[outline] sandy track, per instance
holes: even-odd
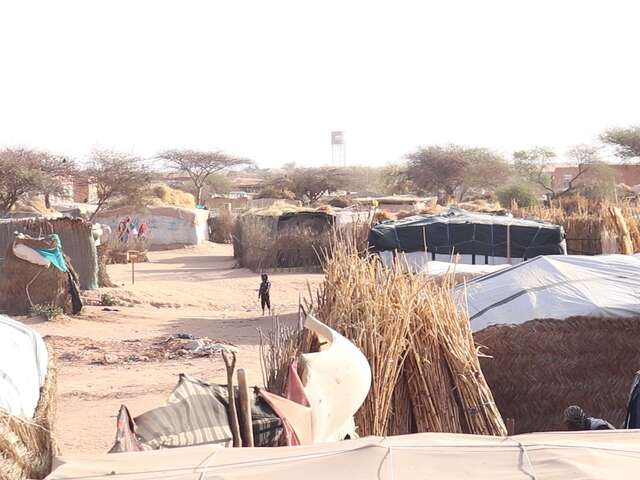
[[[120,361],[131,353],[131,340],[153,340],[178,333],[188,333],[200,337],[204,336],[236,345],[239,349],[238,367],[248,369],[251,383],[261,383],[258,352],[259,344],[258,327],[267,330],[271,327],[271,319],[261,316],[257,301],[259,275],[244,269],[234,269],[231,246],[207,244],[198,247],[149,253],[150,263],[136,265],[136,284],[131,286],[130,266],[124,265],[109,266],[110,275],[119,288],[89,292],[88,297],[95,301],[106,291],[123,303],[112,311],[103,311],[101,306],[88,306],[81,316],[59,323],[25,320],[42,334],[54,336],[61,356],[59,373],[57,434],[64,454],[105,452],[112,444],[115,432],[115,417],[121,404],[126,404],[134,415],[162,404],[175,384],[179,373],[187,373],[207,381],[222,382],[225,378],[223,362],[219,357],[157,361]],[[295,321],[299,295],[306,295],[308,283],[315,287],[322,278],[317,274],[273,274],[272,299],[276,312],[288,321]],[[100,347],[96,351],[101,355],[106,351],[119,359],[115,364],[93,364],[90,360],[92,343]]]

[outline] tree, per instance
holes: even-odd
[[[310,203],[314,203],[324,194],[344,188],[345,182],[344,170],[337,168],[295,168],[282,175],[274,177],[267,181],[264,188],[265,192],[282,192],[284,196],[288,192],[292,192],[297,200]]]
[[[139,158],[126,154],[109,151],[94,151],[91,156],[91,164],[84,173],[89,181],[95,184],[98,201],[96,209],[89,219],[91,220],[114,200],[120,198],[134,198],[141,195],[148,185],[152,178],[151,174]]]
[[[426,193],[437,194],[441,197],[441,203],[447,203],[457,195],[460,201],[470,188],[494,188],[504,181],[509,172],[508,164],[498,155],[484,148],[473,148],[451,144],[444,146],[430,146],[421,148],[406,156],[408,162],[406,171],[407,179],[413,183],[418,189]]]
[[[530,183],[514,182],[500,188],[496,191],[496,195],[501,205],[506,208],[510,207],[513,201],[515,201],[519,207],[530,207],[538,203],[538,199],[535,192]]]
[[[0,214],[5,215],[14,207],[17,202],[26,196],[42,192],[45,187],[47,176],[42,168],[43,153],[32,150],[20,148],[16,149],[6,148],[0,151]]]
[[[394,163],[381,168],[382,186],[383,193],[392,195],[399,194],[407,194],[418,190],[411,180],[409,180],[407,171],[408,171],[407,165],[403,163]]]
[[[529,182],[541,188],[553,197],[554,193],[552,182],[552,175],[548,172],[548,168],[556,156],[554,151],[546,147],[536,147],[531,149],[517,151],[513,153],[514,165],[517,175],[521,177],[524,181]]]
[[[215,194],[227,194],[231,191],[232,183],[226,175],[218,173],[215,173],[208,177],[205,183],[205,188],[208,193]]]
[[[578,172],[569,182],[568,187],[560,195],[566,194],[574,190],[577,184],[578,179],[593,170],[594,170],[595,177],[602,177],[606,171],[606,168],[602,168],[600,164],[604,165],[600,158],[600,147],[585,144],[581,144],[572,147],[567,150],[567,157],[574,163],[578,165]]]
[[[44,196],[45,204],[46,208],[51,208],[50,197],[54,195],[62,195],[65,191],[65,180],[69,180],[77,173],[77,169],[75,163],[69,159],[63,156],[44,153],[41,157],[41,168],[45,176],[45,181],[41,192]]]
[[[195,190],[197,203],[202,205],[202,193],[208,179],[214,174],[230,168],[245,165],[250,165],[252,162],[248,159],[231,156],[220,151],[169,150],[168,150],[157,155],[157,158],[166,161],[170,167],[187,174],[193,183]]]
[[[632,126],[627,128],[617,127],[606,130],[600,137],[601,141],[604,143],[614,147],[618,156],[624,159],[636,159],[640,157],[640,126]]]

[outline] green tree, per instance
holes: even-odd
[[[552,176],[549,171],[549,167],[556,158],[556,154],[552,149],[545,147],[537,147],[527,150],[520,150],[513,153],[514,164],[515,172],[523,181],[534,184],[546,192],[553,197],[554,193],[552,182]]]
[[[506,180],[510,174],[509,167],[501,156],[487,149],[468,147],[452,144],[442,146],[430,146],[421,148],[407,155],[408,163],[406,169],[407,179],[414,184],[416,188],[426,193],[439,195],[441,203],[447,203],[456,196],[461,201],[470,189],[480,189],[495,188]]]
[[[45,187],[48,178],[42,168],[42,163],[43,157],[42,153],[33,150],[18,148],[19,149],[5,148],[0,151],[0,214],[5,215],[13,208],[18,201],[30,195],[42,192]]]
[[[600,137],[602,142],[615,148],[618,156],[626,160],[640,158],[640,126],[625,127],[627,128],[619,127],[611,128],[602,133]]]
[[[531,184],[520,182],[513,182],[497,189],[496,194],[498,200],[503,207],[508,208],[510,207],[513,201],[515,201],[519,207],[530,207],[535,205],[538,203],[538,199],[535,190]]]

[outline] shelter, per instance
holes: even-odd
[[[78,280],[68,257],[63,254],[60,237],[56,234],[41,238],[31,238],[19,233],[7,249],[0,273],[0,308],[11,314],[18,315],[25,315],[30,313],[35,306],[56,306],[66,313],[79,313],[82,308],[82,302],[79,295]]]
[[[497,272],[474,279],[465,286],[458,287],[456,293],[461,307],[465,306],[465,299],[473,331],[478,331],[490,325],[501,324],[520,324],[535,319],[562,319],[577,316],[602,317],[616,318],[640,315],[640,299],[638,295],[638,279],[640,275],[640,257],[616,254],[596,256],[541,256]]]
[[[410,265],[420,266],[431,260],[450,261],[454,254],[460,255],[461,264],[508,264],[517,263],[541,255],[566,254],[566,249],[563,229],[559,226],[536,221],[515,219],[511,217],[468,212],[463,210],[452,208],[448,213],[440,215],[418,215],[395,221],[386,221],[373,227],[369,236],[369,244],[372,251],[379,254],[385,264],[391,263],[395,254],[402,251]]]
[[[168,206],[149,206],[147,207],[125,207],[100,213],[97,219],[100,223],[108,225],[114,232],[118,232],[118,226],[126,220],[137,225],[145,224],[147,226],[145,237],[151,245],[198,245],[209,239],[207,220],[210,214],[206,210]]]
[[[80,288],[86,290],[98,288],[98,258],[95,233],[92,223],[79,219],[66,218],[52,219],[43,219],[30,218],[26,219],[0,220],[0,257],[13,244],[16,232],[33,237],[55,234],[59,236],[64,247],[64,252],[70,260],[77,274]]]
[[[333,479],[366,480],[372,479],[397,480],[421,478],[493,480],[497,478],[529,479],[534,478],[627,479],[634,475],[640,460],[640,431],[626,430],[522,435],[511,437],[499,437],[433,433],[386,437],[369,437],[343,442],[292,448],[288,447],[267,449],[249,448],[223,449],[207,446],[144,453],[85,456],[81,458],[57,458],[55,471],[47,478],[51,480],[62,480],[75,478],[112,479],[114,472],[131,480],[145,480],[151,478],[170,478],[176,480],[187,480],[205,478],[283,480],[297,480],[302,476],[307,480]]]

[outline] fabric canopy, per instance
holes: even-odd
[[[429,433],[382,438],[374,437],[311,446],[268,448],[219,448],[208,446],[134,453],[88,456],[81,458],[57,458],[55,471],[47,479],[54,480],[87,478],[102,479],[124,478],[131,480],[170,479],[174,480],[219,479],[304,480],[345,479],[353,480],[368,479],[397,480],[423,478],[441,480],[471,478],[476,480],[513,479],[627,479],[633,477],[640,462],[640,430],[620,430],[615,431],[563,432],[530,434],[504,438],[498,437]]]
[[[48,366],[48,354],[45,343],[40,335],[23,324],[4,315],[0,315],[0,407],[13,415],[28,418],[33,418],[40,396],[40,387],[44,384]]]
[[[620,255],[580,256],[558,256],[538,257],[495,273],[476,278],[455,290],[460,306],[464,309],[465,295],[473,332],[495,324],[520,324],[533,319],[563,319],[576,316],[611,317],[627,317],[640,315],[639,281],[640,277],[640,257]]]

